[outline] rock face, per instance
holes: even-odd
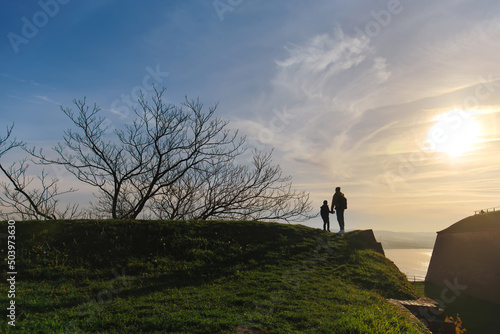
[[[438,232],[433,252],[425,280],[444,287],[442,295],[447,298],[463,293],[500,304],[500,211],[469,216],[442,231]]]
[[[381,243],[376,241],[376,239],[373,230],[369,229],[367,230],[363,230],[357,231],[358,235],[358,238],[364,242],[368,247],[385,256],[385,252],[384,251]]]

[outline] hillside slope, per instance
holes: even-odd
[[[338,235],[299,225],[247,222],[93,221],[61,221],[57,222],[16,222],[17,273],[16,292],[16,332],[73,333],[101,332],[112,333],[399,333],[424,333],[423,329],[404,315],[394,306],[386,302],[385,298],[411,299],[418,296],[396,266],[382,255],[370,249],[355,232]],[[6,285],[1,285],[0,302],[3,308],[8,303]],[[13,330],[3,322],[2,329]],[[6,230],[6,223],[2,222],[2,232]],[[1,248],[4,258],[6,247]]]

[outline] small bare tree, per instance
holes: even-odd
[[[27,170],[29,165],[26,159],[22,159],[19,163],[15,163],[7,169],[0,165],[0,168],[7,178],[9,182],[1,182],[0,185],[4,192],[2,197],[0,197],[0,205],[11,209],[7,214],[19,216],[22,220],[29,219],[44,220],[71,219],[77,217],[79,208],[78,204],[68,204],[61,210],[59,198],[63,195],[77,191],[73,188],[61,192],[58,186],[59,179],[55,178],[49,179],[45,171],[42,170],[41,174],[36,177],[27,177]],[[38,181],[38,186],[32,184],[34,180]]]
[[[217,164],[191,170],[186,178],[182,178],[179,182],[164,191],[152,201],[150,209],[161,219],[217,219],[272,220],[299,221],[311,218],[311,204],[307,193],[292,189],[291,176],[283,176],[280,165],[272,165],[271,152],[266,154],[254,152],[252,166],[238,165],[231,161],[224,161]]]
[[[57,178],[48,179],[48,175],[43,170],[37,178],[27,176],[27,170],[29,166],[26,159],[14,163],[8,167],[3,166],[0,162],[0,169],[8,181],[0,182],[3,193],[0,197],[0,207],[7,208],[8,212],[2,212],[2,216],[17,216],[23,219],[45,219],[49,220],[67,218],[74,218],[78,212],[78,204],[69,204],[61,211],[59,197],[76,190],[74,189],[60,192]],[[9,140],[13,129],[13,125],[7,128],[7,133],[4,137],[0,137],[0,158],[11,149],[18,147],[23,146],[23,143],[16,140]],[[35,179],[39,181],[38,187],[31,185]]]

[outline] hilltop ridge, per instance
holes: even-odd
[[[211,221],[107,221],[17,222],[19,269],[18,302],[24,306],[17,319],[16,332],[58,332],[84,331],[114,333],[168,332],[177,333],[425,333],[423,326],[386,301],[386,298],[415,299],[418,294],[394,264],[373,248],[360,230],[340,235],[298,225],[287,225],[274,223]],[[0,302],[5,304],[5,294],[1,293]]]
[[[447,228],[437,233],[457,233],[466,232],[481,231],[500,230],[500,211],[494,211],[492,212],[487,212],[470,216],[463,219],[453,224]]]

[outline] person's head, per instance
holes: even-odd
[[[324,200],[323,203],[324,205],[328,205],[328,204],[327,200]]]
[[[341,188],[340,187],[336,187],[335,190],[336,192],[340,192]]]

